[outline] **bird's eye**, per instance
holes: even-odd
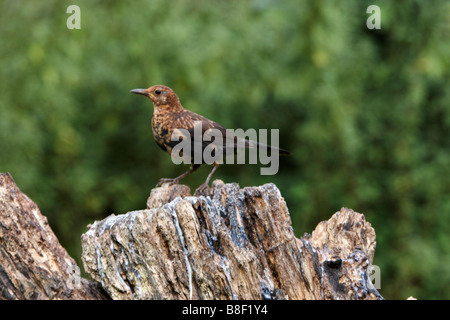
[[[160,93],[161,95],[161,90],[160,89],[156,89],[155,92],[155,94],[159,95]]]

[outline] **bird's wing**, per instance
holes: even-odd
[[[267,148],[273,151],[277,151],[281,154],[289,154],[289,152],[274,146],[264,144],[237,136],[234,132],[226,128],[222,125],[190,111],[186,110],[178,115],[177,127],[180,129],[184,129],[188,132],[184,132],[183,136],[189,135],[192,144],[192,148],[201,147],[202,152],[206,147],[220,149],[222,153],[228,155],[235,154],[238,150],[258,148]]]
[[[228,135],[228,139],[233,139],[234,135],[222,125],[190,111],[186,110],[178,115],[176,123],[176,128],[186,130],[187,132],[194,141],[202,141],[207,145],[213,142],[219,145],[221,141],[224,145]],[[220,137],[220,136],[224,138],[219,141],[215,141],[214,137]]]

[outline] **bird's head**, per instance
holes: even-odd
[[[153,103],[155,107],[166,106],[176,106],[180,104],[179,99],[174,91],[170,88],[166,86],[160,85],[156,85],[146,89],[134,89],[129,92],[143,95],[149,98]]]

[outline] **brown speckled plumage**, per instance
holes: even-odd
[[[173,132],[178,129],[183,129],[188,130],[192,138],[194,135],[194,124],[201,120],[202,134],[209,129],[213,128],[219,130],[223,136],[222,146],[226,145],[226,135],[227,129],[221,125],[204,117],[183,108],[177,95],[171,88],[161,85],[156,85],[146,89],[135,89],[130,91],[134,93],[143,95],[147,97],[153,102],[154,110],[152,120],[152,130],[155,141],[162,149],[171,155],[173,148],[180,142],[171,140]],[[174,184],[196,170],[202,164],[193,164],[190,170],[173,179],[161,179],[158,184],[167,183]],[[214,167],[206,180],[195,192],[196,195],[207,188],[210,178],[219,165],[218,163],[214,163]],[[240,141],[246,147],[256,147],[262,145],[252,141],[240,139]],[[270,146],[263,146],[278,150],[280,154],[290,154],[287,151]],[[203,149],[212,142],[201,141]],[[234,146],[236,147],[239,138],[233,135]],[[191,163],[193,163],[193,155],[191,155]]]

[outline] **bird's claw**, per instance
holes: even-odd
[[[201,185],[195,190],[194,195],[195,196],[197,197],[201,195],[205,195],[205,196],[209,195],[209,188],[208,184],[205,184],[205,183]],[[208,191],[206,194],[205,191]]]
[[[156,187],[160,187],[164,184],[169,184],[169,186],[176,184],[178,184],[179,180],[175,178],[163,178],[159,180],[156,186]]]

